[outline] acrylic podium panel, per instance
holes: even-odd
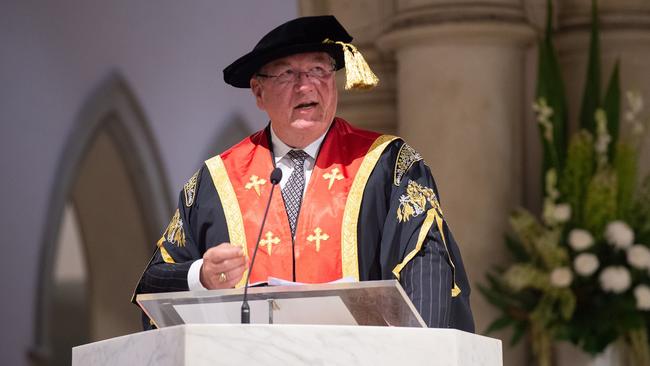
[[[259,324],[364,325],[413,327],[425,327],[423,320],[398,282],[394,280],[375,281],[288,286],[254,287],[249,289],[248,300],[251,310],[251,324]],[[242,289],[220,290],[147,294],[138,295],[136,301],[158,328],[186,324],[238,324],[240,320],[240,311],[243,293]]]
[[[130,365],[178,366],[251,365],[347,365],[376,366],[380,365],[437,366],[502,366],[501,341],[486,337],[452,329],[409,328],[397,327],[307,325],[255,325],[224,324],[220,325],[181,325],[119,337],[72,348],[72,366],[107,366]]]

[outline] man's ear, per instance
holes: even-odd
[[[262,86],[260,82],[257,78],[254,77],[250,79],[250,88],[252,92],[256,99],[256,103],[258,108],[261,110],[265,110],[263,101],[262,96],[263,90]]]

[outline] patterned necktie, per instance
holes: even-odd
[[[289,177],[287,182],[282,190],[282,193],[288,217],[292,235],[292,237],[295,237],[296,224],[301,204],[305,183],[304,165],[305,159],[310,156],[302,150],[291,150],[286,155],[292,160],[294,167],[292,172]]]

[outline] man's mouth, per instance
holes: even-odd
[[[319,103],[315,102],[308,102],[306,103],[302,103],[293,108],[296,109],[306,109],[311,108],[317,105]]]

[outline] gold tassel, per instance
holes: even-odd
[[[339,42],[341,41],[335,42],[326,38],[322,43],[335,43],[341,45],[344,53],[345,66],[346,72],[346,81],[345,90],[357,89],[358,90],[366,90],[374,88],[378,85],[379,80],[370,68],[361,53],[357,49],[356,47],[349,43]]]

